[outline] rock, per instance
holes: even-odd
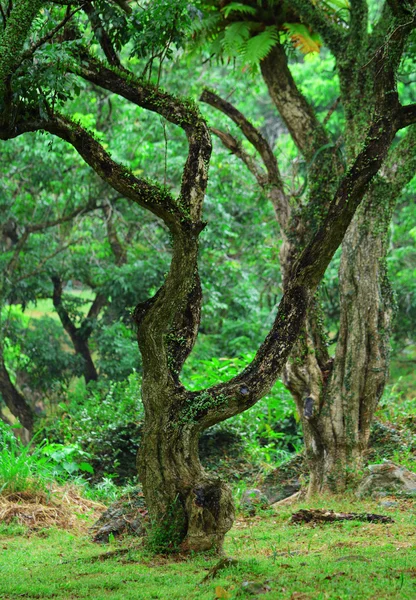
[[[381,464],[369,465],[368,467],[370,474],[366,476],[359,486],[356,493],[357,497],[372,496],[381,496],[389,494],[416,495],[416,474],[390,461],[386,461]]]
[[[267,475],[259,488],[267,497],[270,504],[274,504],[293,495],[300,490],[301,486],[300,479],[301,475],[307,476],[307,469],[305,459],[303,455],[296,455],[294,458],[284,463]]]
[[[400,506],[398,502],[390,501],[382,501],[384,502],[379,502],[379,505],[385,508],[392,508]]]
[[[126,533],[140,535],[144,533],[143,523],[147,513],[141,488],[139,486],[112,504],[101,516],[91,529],[94,535],[93,541],[99,543],[108,543],[110,535],[117,536]]]
[[[241,586],[242,590],[247,594],[252,595],[257,595],[266,593],[271,591],[271,587],[269,586],[267,581],[263,583],[252,581],[244,581]]]
[[[255,514],[257,508],[265,508],[269,506],[269,502],[267,496],[259,489],[254,488],[245,490],[242,496],[240,504],[241,509],[251,514]]]

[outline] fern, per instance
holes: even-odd
[[[225,30],[222,42],[222,47],[225,53],[234,57],[240,54],[245,45],[245,43],[250,35],[251,23],[246,21],[241,21],[229,25]]]
[[[275,26],[268,26],[264,31],[248,40],[244,47],[243,56],[245,62],[251,65],[255,65],[266,57],[279,40],[279,34]]]
[[[225,18],[229,18],[228,17],[231,12],[235,12],[254,15],[256,13],[256,9],[254,7],[250,6],[237,2],[232,2],[226,6],[222,9],[221,9],[224,14]]]

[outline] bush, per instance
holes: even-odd
[[[42,436],[48,439],[49,443],[68,444],[76,445],[79,450],[88,453],[88,461],[95,471],[92,478],[95,482],[102,477],[114,478],[117,483],[125,483],[136,475],[136,456],[143,413],[140,395],[140,379],[136,373],[132,373],[127,380],[120,382],[108,382],[104,380],[91,382],[87,386],[83,380],[79,380],[72,390],[68,392],[67,403],[61,403],[58,407],[58,414],[50,417],[42,426]]]

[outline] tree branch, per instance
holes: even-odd
[[[239,158],[247,167],[256,179],[259,185],[264,188],[268,185],[268,177],[255,158],[248,153],[244,151],[240,143],[230,134],[215,128],[210,128],[211,132],[219,138],[224,146],[233,154]]]
[[[181,100],[151,84],[146,84],[131,73],[108,68],[100,62],[91,58],[86,50],[82,54],[83,64],[78,73],[83,78],[126,99],[135,104],[160,115],[170,122],[182,128],[187,135],[189,147],[187,159],[183,171],[180,199],[181,204],[189,215],[195,224],[201,220],[202,204],[206,188],[208,176],[208,165],[211,153],[211,142],[208,128],[197,107],[190,102]]]
[[[370,128],[364,147],[355,160],[351,168],[343,178],[333,198],[325,221],[294,264],[289,283],[281,301],[273,327],[258,351],[254,359],[244,371],[229,381],[195,393],[195,402],[198,403],[198,394],[210,397],[210,406],[202,405],[196,419],[200,430],[226,419],[249,408],[268,392],[275,381],[287,358],[297,337],[318,284],[368,188],[384,161],[398,128],[398,109],[394,99],[390,111],[377,118]]]
[[[70,143],[102,179],[124,196],[139,204],[164,220],[168,227],[175,230],[182,219],[189,220],[184,214],[169,191],[149,181],[135,177],[127,168],[115,162],[96,139],[86,130],[61,114],[56,113],[50,115],[49,119],[36,118],[34,114],[32,119],[18,121],[12,129],[6,128],[0,128],[0,139],[10,139],[26,132],[44,130]]]
[[[250,171],[256,178],[259,184],[265,191],[273,205],[278,223],[284,233],[288,224],[291,212],[289,202],[285,194],[283,182],[273,150],[257,128],[239,111],[230,103],[224,100],[212,91],[205,89],[199,99],[215,108],[227,116],[237,125],[248,141],[252,144],[259,154],[266,169],[267,175],[262,171],[257,161],[242,149],[240,144],[232,136],[217,129],[210,130],[219,137],[225,146],[244,162]]]
[[[269,182],[279,186],[283,189],[283,183],[274,154],[269,144],[256,127],[239,111],[230,103],[224,100],[212,91],[205,89],[201,95],[200,100],[215,108],[224,114],[234,122],[239,128],[246,138],[260,154],[269,176]]]
[[[416,104],[408,104],[410,105],[405,105],[401,107],[400,114],[400,129],[416,123]]]
[[[68,12],[64,19],[55,27],[41,38],[29,48],[29,49],[22,53],[21,58],[19,65],[25,60],[31,57],[36,51],[38,49],[55,36],[70,20],[75,14],[81,10],[80,7],[72,12]]]
[[[94,33],[110,65],[121,68],[121,64],[118,56],[98,14],[90,2],[83,4],[83,10],[87,15]]]

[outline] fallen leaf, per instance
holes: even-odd
[[[232,597],[231,593],[226,590],[220,586],[217,586],[215,589],[215,598],[218,599],[222,599],[226,600],[231,598]]]

